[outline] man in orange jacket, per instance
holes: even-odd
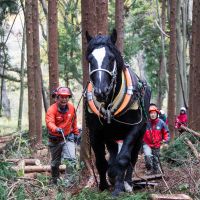
[[[69,88],[65,87],[59,87],[55,92],[55,94],[56,102],[49,107],[46,114],[46,125],[48,129],[49,137],[49,141],[48,145],[50,149],[51,155],[51,165],[52,183],[57,184],[57,180],[59,177],[59,166],[61,163],[61,158],[66,159],[71,162],[73,162],[76,160],[75,151],[75,145],[74,141],[78,135],[79,133],[77,126],[77,120],[74,106],[69,102],[69,98],[71,98],[72,94]],[[66,142],[65,143],[64,136],[66,140]]]

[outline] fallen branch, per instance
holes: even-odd
[[[188,138],[185,138],[185,140],[187,144],[191,149],[193,153],[198,160],[200,160],[200,155],[195,147],[192,143]]]
[[[190,133],[200,138],[200,133],[197,132],[185,126],[181,125],[180,128],[185,131]]]

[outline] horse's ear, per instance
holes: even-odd
[[[113,44],[115,44],[117,40],[117,33],[116,29],[113,29],[112,33],[110,37]]]
[[[89,35],[88,31],[86,31],[86,37],[88,44],[92,38],[93,37]]]

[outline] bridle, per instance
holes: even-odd
[[[102,71],[108,73],[111,77],[111,82],[108,88],[108,93],[110,93],[113,88],[115,88],[116,83],[117,71],[116,62],[115,60],[114,66],[112,71],[108,71],[110,70],[100,68],[92,70],[91,69],[90,62],[89,65],[89,73],[90,81],[92,82],[93,86],[94,84],[91,77],[93,73],[94,74],[96,72]],[[115,81],[115,86],[114,84]]]

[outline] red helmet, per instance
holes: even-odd
[[[60,96],[67,96],[71,97],[72,95],[72,93],[70,89],[66,87],[61,87],[57,88],[56,96],[57,95],[58,96],[62,95]]]
[[[160,112],[156,106],[155,105],[151,105],[149,108],[149,112],[154,111],[156,111],[159,115]]]

